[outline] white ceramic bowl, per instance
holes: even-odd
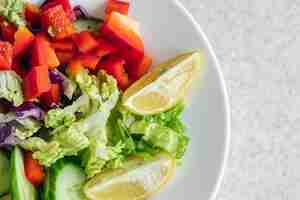
[[[137,19],[140,23],[146,49],[155,60],[156,64],[185,51],[197,48],[203,49],[207,62],[206,70],[201,88],[198,89],[184,115],[185,120],[188,125],[188,131],[191,141],[184,161],[182,166],[178,168],[176,178],[159,194],[152,199],[159,200],[206,200],[214,198],[220,185],[229,148],[230,128],[229,104],[224,81],[221,73],[219,64],[209,42],[200,27],[184,7],[176,0],[132,0],[130,15]],[[80,4],[88,10],[92,15],[99,16],[103,15],[103,8],[104,0],[72,0],[74,5]],[[35,2],[41,1],[39,0],[32,0]]]

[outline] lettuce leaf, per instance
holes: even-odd
[[[10,102],[11,102],[15,105],[13,106],[19,106],[23,103],[24,99],[23,98],[22,85],[22,81],[20,77],[13,71],[0,71],[0,86],[1,84],[0,91],[0,98],[3,98]]]
[[[182,152],[184,152],[186,148],[186,146],[188,142],[188,138],[184,135],[178,132],[177,132],[170,128],[162,126],[157,123],[150,123],[144,120],[142,120],[134,123],[130,128],[130,132],[134,134],[141,134],[143,135],[142,139],[153,146],[154,147],[160,148],[168,152],[176,157],[176,158],[180,159],[182,156]]]
[[[181,115],[184,108],[184,103],[180,103],[168,111],[162,113],[150,116],[140,116],[132,113],[121,106],[115,109],[110,118],[109,125],[111,132],[110,137],[110,141],[114,144],[121,142],[124,144],[122,155],[127,155],[138,154],[144,156],[146,159],[159,151],[165,151],[169,152],[178,159],[182,158],[186,150],[189,140],[186,135],[185,126],[181,118]]]
[[[2,0],[0,6],[0,15],[4,17],[10,22],[15,24],[18,26],[25,26],[26,24],[25,18],[23,17],[24,9],[24,2],[21,0]]]
[[[47,114],[45,120],[45,126],[48,128],[56,128],[60,126],[68,126],[72,124],[72,123],[76,121],[76,115],[78,115],[82,116],[87,113],[89,112],[90,101],[87,95],[84,94],[76,100],[73,104],[62,109],[60,108],[50,110]]]

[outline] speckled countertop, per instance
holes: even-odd
[[[181,0],[202,27],[210,40],[220,61],[221,65],[228,87],[232,109],[232,144],[228,167],[216,200],[300,200],[300,0]]]

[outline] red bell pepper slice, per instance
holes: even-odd
[[[31,27],[32,28],[36,28],[40,27],[41,23],[41,11],[39,7],[33,4],[29,3],[27,3],[25,7],[25,18],[27,22],[28,22]]]
[[[98,42],[97,41],[90,32],[85,31],[83,32],[77,33],[71,36],[73,40],[77,46],[79,51],[83,53],[85,53],[97,47],[98,46]]]
[[[62,40],[56,40],[51,42],[51,47],[57,51],[74,51],[76,47],[75,46],[74,42],[70,39],[66,39]]]
[[[64,10],[62,6],[63,5],[57,5],[52,7],[48,8],[42,12],[42,19],[41,17],[42,22],[42,26],[45,32],[47,32],[53,37],[58,38],[56,39],[61,39],[66,37],[69,36],[75,32],[75,29],[73,25]]]
[[[127,89],[130,83],[128,76],[128,75],[125,70],[124,66],[126,63],[126,61],[118,56],[112,55],[107,58],[100,63],[99,67],[115,78],[117,80],[119,88],[123,90]]]
[[[111,14],[113,12],[118,12],[125,15],[128,15],[129,9],[129,1],[127,0],[108,0],[107,3],[106,7],[105,12],[107,15]]]
[[[57,57],[60,63],[63,64],[69,63],[73,58],[74,60],[75,55],[75,52],[71,51],[55,51]]]
[[[17,29],[13,24],[6,22],[8,21],[3,21],[0,23],[1,35],[2,39],[6,41],[10,41],[8,42],[13,43],[14,41],[14,37],[15,33],[17,30]]]
[[[13,58],[12,60],[13,54],[13,49],[12,45],[8,42],[0,41],[0,70],[6,70],[11,69]]]
[[[38,161],[34,159],[31,152],[26,152],[24,155],[24,168],[26,177],[30,183],[31,182],[36,187],[40,185],[44,182],[45,178],[45,175],[43,167],[40,165]]]
[[[14,60],[13,58],[12,69],[12,70],[16,72],[21,78],[24,78],[26,76],[27,72],[25,68],[21,65],[19,60],[15,58]]]
[[[31,45],[34,40],[34,35],[25,27],[19,27],[15,34],[14,51],[14,57],[16,57],[23,54]]]
[[[48,1],[45,5],[42,6],[42,10],[47,10],[47,9],[55,6],[60,5],[62,6],[66,14],[71,21],[75,21],[76,19],[76,17],[69,0],[50,0],[52,1]]]
[[[116,53],[118,49],[117,48],[117,47],[112,44],[101,38],[99,38],[98,41],[98,46],[90,52],[94,55],[102,58],[102,57],[106,56],[110,54]]]
[[[139,32],[138,23],[129,17],[116,12],[112,12],[107,18],[103,26],[101,27],[100,32],[104,37],[112,42],[118,46],[121,56],[125,58],[129,65],[135,65],[140,63],[144,56],[144,45]]]
[[[43,93],[49,91],[49,90],[51,87],[50,79],[49,78],[48,67],[46,66],[34,66],[36,67],[32,67],[28,74],[26,76],[23,80],[23,90],[25,97],[26,100],[30,100],[34,99],[38,97]]]
[[[77,59],[79,60],[84,67],[91,70],[95,70],[96,69],[99,62],[101,58],[101,57],[96,56],[92,54],[90,54],[86,53],[88,54],[83,54],[79,55]]]
[[[131,80],[136,81],[146,74],[149,70],[152,64],[152,58],[146,54],[145,55],[143,59],[138,65],[129,67],[127,71],[128,71],[129,76]]]
[[[51,84],[51,86],[50,90],[42,94],[40,98],[42,103],[47,106],[49,107],[53,107],[58,105],[60,103],[61,93],[60,94],[61,89],[59,84]]]
[[[54,68],[60,65],[59,61],[57,57],[53,48],[51,48],[50,44],[45,36],[41,35],[37,35],[34,41],[32,50],[31,63],[32,66],[46,65],[47,66],[50,68]]]

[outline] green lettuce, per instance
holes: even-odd
[[[169,152],[178,159],[182,158],[186,150],[189,140],[186,134],[185,126],[181,118],[181,115],[184,108],[184,103],[180,103],[171,109],[165,112],[149,116],[140,116],[132,113],[121,106],[117,107],[111,116],[109,122],[110,132],[110,141],[114,144],[121,142],[124,144],[122,155],[131,155],[138,154],[143,156],[146,158],[162,150]]]
[[[153,146],[154,147],[160,148],[170,153],[176,157],[177,158],[181,158],[182,156],[182,151],[184,152],[185,151],[188,140],[186,136],[179,133],[170,128],[162,126],[156,123],[150,123],[144,120],[142,120],[134,123],[130,128],[131,133],[138,134],[143,134],[143,135],[142,139]]]
[[[110,116],[112,110],[118,102],[119,96],[120,94],[118,89],[117,84],[114,78],[101,71],[95,76],[89,74],[87,70],[82,70],[81,73],[77,74],[74,78],[79,87],[84,93],[88,95],[90,100],[91,106],[90,111],[90,115],[80,121],[82,128],[86,134],[89,139],[90,143],[89,147],[83,152],[82,159],[82,164],[85,168],[86,173],[90,178],[96,174],[101,172],[103,168],[108,162],[113,160],[117,160],[118,154],[122,152],[118,149],[120,149],[120,145],[115,147],[109,146],[108,142],[107,123]]]
[[[26,22],[24,16],[23,17],[24,11],[24,1],[20,0],[2,0],[0,3],[0,15],[4,17],[10,22],[15,24],[18,26],[25,26],[26,24]]]
[[[40,164],[49,167],[58,160],[64,157],[66,155],[65,154],[59,143],[56,141],[47,142],[41,138],[39,137],[32,137],[25,140],[20,143],[20,144],[23,149],[34,152],[33,154],[33,158],[38,160]]]
[[[91,176],[102,169],[106,165],[108,161],[116,160],[117,148],[108,146],[108,142],[106,128],[108,119],[112,110],[118,102],[119,97],[119,93],[116,81],[114,79],[103,72],[99,72],[97,76],[89,74],[85,69],[74,78],[76,83],[82,91],[82,96],[70,106],[63,109],[56,109],[49,112],[46,118],[46,126],[49,127],[54,128],[50,133],[51,137],[48,142],[30,138],[23,147],[29,149],[29,148],[33,149],[34,154],[33,155],[40,163],[46,166],[49,166],[64,156],[69,156],[78,155],[79,152],[82,152],[82,162],[87,174]],[[51,148],[55,149],[56,151],[49,150]]]
[[[56,128],[60,126],[68,126],[72,124],[72,123],[76,121],[76,115],[84,116],[88,111],[89,113],[89,103],[90,103],[89,99],[87,95],[83,94],[83,95],[73,102],[73,104],[62,109],[60,108],[50,110],[47,114],[45,118],[45,126],[48,128]]]
[[[16,106],[20,106],[23,102],[24,100],[23,98],[22,85],[22,81],[20,77],[13,71],[0,71],[0,86],[1,84],[0,93],[0,98],[3,98],[13,103],[15,107]]]
[[[16,119],[14,123],[16,130],[15,134],[18,138],[23,139],[29,138],[30,137],[35,134],[35,133],[39,131],[39,130],[42,126],[42,124],[38,121],[34,119],[30,118],[26,118],[22,119]]]

